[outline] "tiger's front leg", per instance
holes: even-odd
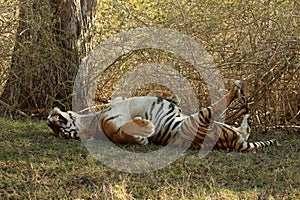
[[[242,89],[241,82],[240,80],[236,80],[234,83],[234,84],[227,94],[221,99],[215,103],[211,106],[206,109],[211,109],[211,114],[212,118],[216,119],[217,118],[223,113],[225,112],[225,111],[228,107],[233,101],[235,99],[240,95],[244,95],[244,93]]]

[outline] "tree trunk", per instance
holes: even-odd
[[[73,85],[73,81],[75,77],[81,60],[91,48],[91,28],[93,19],[95,15],[96,0],[29,0],[27,1],[20,1],[20,12],[18,33],[13,55],[11,68],[6,86],[0,100],[15,109],[24,110],[35,110],[59,106],[65,109],[70,109]]]

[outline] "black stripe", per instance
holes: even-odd
[[[69,113],[69,115],[72,120],[73,125],[76,127],[76,123],[75,125],[76,121],[76,118],[71,115],[73,114]]]
[[[178,121],[176,121],[172,127],[171,130],[175,130],[173,129],[177,128],[177,125],[178,127],[181,122],[182,124],[182,120]]]
[[[164,136],[165,144],[171,143],[169,142],[171,138],[173,135],[171,132],[167,132],[169,133],[165,136],[167,137],[165,137]],[[172,137],[172,139],[173,139],[173,138]]]
[[[154,135],[150,137],[150,141],[154,144],[160,144],[158,143],[157,142],[157,138],[159,135],[161,131],[157,132],[156,131],[158,130],[155,130],[155,134]]]
[[[200,123],[203,122],[201,123],[206,124],[202,121],[205,121],[205,118],[202,110],[200,110],[198,114],[198,116]]]
[[[209,106],[207,109],[208,113],[208,117],[206,119],[208,118],[209,119],[205,122],[210,123],[211,119],[211,108]]]
[[[180,128],[182,134],[186,134],[187,135],[190,131],[191,133],[192,135],[193,133],[194,132],[189,130],[189,126],[186,126],[186,124],[182,124]]]
[[[175,107],[173,106],[169,106],[169,110],[170,109],[167,113],[167,115],[173,112],[174,112]],[[176,113],[175,112],[175,114],[176,114]]]
[[[156,139],[154,139],[157,143],[157,140],[161,140],[161,136],[162,138],[165,134],[169,134],[171,133],[165,131],[168,131],[169,127],[169,125],[166,126],[168,127],[165,126],[169,121],[173,119],[174,121],[174,117],[176,114],[175,112],[174,114],[169,116],[164,123],[161,128],[160,127],[161,122],[166,115],[160,118],[159,122],[157,123],[156,127],[162,129],[154,136],[156,137],[153,137]],[[159,141],[164,143],[166,141]],[[171,125],[172,122],[168,123]],[[162,130],[163,129],[164,129],[163,133]]]
[[[159,103],[163,102],[164,99],[161,97],[157,97],[157,104],[161,104]]]
[[[181,125],[184,131],[184,133],[188,134],[190,133],[194,135],[196,135],[197,131],[198,133],[198,128],[200,127],[194,127],[190,125],[192,124],[188,123],[191,121],[187,120],[189,121],[184,121],[186,122]]]
[[[149,121],[150,120],[151,122],[152,118],[152,113],[155,106],[155,102],[152,103],[149,113],[150,115]]]
[[[172,143],[173,140],[174,142],[174,138],[176,136],[171,133],[171,131],[173,131],[176,127],[177,129],[178,125],[183,121],[177,121],[173,124],[172,128],[171,126],[173,122],[174,121],[170,122],[170,127],[169,125],[168,129],[165,129],[165,131],[168,130],[169,131],[165,134],[163,134],[164,136],[164,141],[163,141],[165,144]],[[160,136],[162,133],[162,131],[161,131],[156,135],[152,138],[153,143],[154,142],[157,142],[157,140]],[[173,135],[173,138],[171,142],[169,142],[169,141],[172,136]],[[159,144],[162,141],[158,141]],[[178,130],[177,132],[176,134],[178,134]]]
[[[200,132],[204,134],[207,134],[208,130],[209,131],[208,127],[202,126],[198,126],[197,130],[196,131],[196,132]]]
[[[194,117],[190,117],[186,119],[187,121],[188,119],[191,124],[191,127],[195,127],[193,128],[197,130],[200,128],[198,127],[204,127],[203,123],[202,125],[200,119],[198,124],[196,121],[197,121]]]
[[[175,117],[176,113],[174,113],[174,114],[169,116],[169,117],[166,118],[165,123],[168,123],[171,119],[175,120]],[[166,117],[168,115],[167,113]],[[169,114],[170,114],[170,113],[169,112]],[[164,115],[164,117],[165,117],[165,116]]]
[[[190,122],[193,127],[198,127],[198,123],[197,123],[195,118],[191,116],[187,118],[183,121],[186,122]]]
[[[179,139],[181,138],[178,131],[174,134],[174,135],[173,139],[170,143],[171,146],[176,147],[179,145],[177,144]]]
[[[169,127],[167,126],[165,126],[161,131],[159,137],[157,138],[159,143],[163,145],[164,145],[168,144],[168,140],[172,134],[170,134],[172,133],[168,131]]]
[[[234,148],[238,140],[238,138],[236,132],[233,132],[233,137],[229,148],[231,149],[235,149]]]
[[[200,122],[202,122],[204,124],[209,124],[211,120],[207,118],[207,117],[204,113],[206,112],[202,110],[200,110],[198,116],[199,114],[199,118]],[[208,115],[209,117],[211,114],[208,108],[207,107]]]
[[[155,116],[156,119],[160,118],[157,116],[160,116],[163,112],[163,105],[162,103],[158,111]]]
[[[58,114],[59,118],[59,120],[58,121],[66,125],[68,122],[69,121],[60,114]]]
[[[172,103],[170,103],[169,108],[170,109],[174,110],[175,109],[175,105]]]
[[[229,142],[230,142],[228,139],[228,131],[227,133],[226,129],[222,129],[222,133],[225,139],[225,141],[228,146],[229,146]],[[221,143],[223,148],[225,148],[226,145],[225,146],[221,140],[220,144]]]
[[[167,116],[173,112],[173,110],[169,110],[168,113],[161,117],[160,117],[158,122],[157,123],[157,127],[159,127],[161,123],[162,120]],[[165,121],[164,123],[166,124],[169,120],[175,117],[176,113],[174,113],[174,114],[169,116]]]
[[[121,115],[116,115],[111,117],[110,117],[107,119],[105,119],[104,123],[107,123],[109,121],[119,117]]]
[[[174,108],[170,110],[163,116],[160,116],[159,120],[156,122],[156,127],[158,127],[159,129],[162,120],[167,116],[173,112],[174,110]],[[168,117],[164,123],[166,124],[170,119],[170,118],[174,118],[176,114],[175,112],[174,114]]]
[[[106,112],[112,110],[112,107],[110,106],[106,108],[105,111]]]
[[[171,134],[172,133],[168,131],[170,127],[171,123],[169,123],[165,128],[164,126],[164,131],[162,132],[161,133],[160,137],[158,138],[160,142],[164,145],[167,144],[168,139],[167,141],[166,138],[170,138]]]
[[[206,135],[203,141],[203,145],[201,146],[206,145],[205,147],[214,147],[215,144],[213,139],[211,138],[207,135]]]
[[[250,143],[247,142],[247,146],[246,150],[249,150],[250,148]]]
[[[256,142],[251,143],[253,144],[254,148],[257,148],[258,146],[256,143]]]
[[[242,142],[238,148],[237,147],[237,151],[239,151],[243,148],[243,144],[247,142]]]

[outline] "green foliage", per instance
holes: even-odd
[[[141,174],[130,174],[121,172],[108,168],[91,156],[80,141],[70,140],[55,137],[50,134],[50,130],[44,123],[27,121],[23,122],[0,118],[0,134],[1,138],[0,145],[0,199],[7,199],[122,199],[258,199],[298,199],[300,190],[299,157],[299,135],[285,132],[269,133],[268,137],[276,137],[282,146],[273,146],[255,153],[242,153],[222,151],[213,151],[203,159],[198,158],[198,150],[188,150],[185,155],[169,166],[157,171]],[[251,136],[251,140],[264,139],[266,135],[259,134]],[[130,151],[140,150],[141,146],[123,146]]]

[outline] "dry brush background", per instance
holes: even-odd
[[[251,112],[254,117],[254,125],[261,130],[277,127],[293,127],[299,130],[300,122],[300,89],[299,85],[300,75],[299,65],[300,59],[300,3],[296,0],[255,0],[251,1],[233,0],[222,1],[218,0],[169,1],[132,0],[128,1],[98,1],[92,27],[89,28],[89,47],[95,47],[116,33],[141,27],[159,27],[170,28],[191,36],[211,54],[225,81],[225,85],[229,87],[234,79],[243,79]],[[43,4],[38,0],[34,1],[0,0],[0,86],[1,92],[5,91],[5,86],[10,88],[1,99],[0,103],[2,114],[13,116],[17,114],[42,116],[49,109],[55,106],[71,109],[72,87],[80,59],[85,55],[81,48],[74,49],[66,48],[69,34],[62,34],[63,27],[58,26],[57,19],[48,4]],[[183,59],[171,53],[153,49],[147,49],[132,52],[121,57],[99,78],[99,84],[96,99],[99,104],[107,103],[113,92],[114,83],[129,70],[140,65],[150,63],[159,63],[171,66],[190,81],[194,88],[200,103],[199,107],[209,105],[210,101],[207,89],[200,74],[195,73],[195,69]],[[146,90],[158,89],[156,85],[148,86],[132,93],[136,95],[144,94]],[[19,12],[22,6],[27,6],[27,13]],[[17,72],[12,68],[16,65],[20,65]],[[20,38],[27,34],[25,43]],[[41,6],[36,10],[35,5]]]

